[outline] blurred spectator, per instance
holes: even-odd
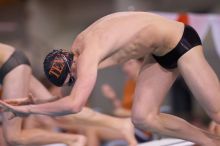
[[[125,74],[126,74],[127,78],[127,79],[125,82],[122,100],[118,97],[117,97],[116,93],[113,89],[109,84],[103,84],[101,88],[103,93],[105,97],[109,99],[113,103],[114,107],[114,112],[113,110],[114,115],[122,117],[126,116],[124,117],[130,116],[131,112],[132,103],[133,99],[132,98],[135,90],[136,80],[138,74],[141,67],[141,65],[143,61],[142,57],[141,59],[138,60],[132,59],[127,62],[123,64],[122,69]]]

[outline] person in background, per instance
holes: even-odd
[[[120,117],[130,117],[131,115],[131,111],[133,99],[133,97],[135,89],[137,77],[140,70],[141,66],[143,62],[143,58],[139,58],[141,59],[132,59],[126,62],[122,65],[122,69],[126,76],[126,78],[123,91],[123,97],[120,99],[117,95],[113,88],[108,84],[107,83],[102,85],[101,88],[103,95],[111,101],[114,106],[113,114]]]

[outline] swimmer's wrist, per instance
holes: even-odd
[[[38,107],[38,105],[31,104],[27,106],[27,114],[29,115],[34,114],[47,115],[49,114],[47,113],[45,113],[43,109]]]
[[[35,107],[38,105],[31,104],[27,106],[27,113],[28,115],[35,114],[41,114],[40,110],[41,111],[38,107]]]
[[[28,115],[35,114],[41,114],[41,113],[37,107],[35,106],[37,105],[31,104],[27,106],[27,113]]]

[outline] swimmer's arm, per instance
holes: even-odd
[[[61,116],[70,114],[74,114],[80,112],[85,104],[89,96],[92,91],[96,81],[97,75],[97,71],[98,65],[97,61],[92,59],[93,58],[97,58],[93,56],[94,54],[92,51],[93,54],[89,54],[90,52],[85,54],[86,56],[82,55],[79,57],[77,67],[77,79],[72,91],[70,95],[63,98],[59,100],[53,102],[35,105],[26,106],[25,112],[29,114],[40,114],[52,116]],[[86,57],[90,55],[94,57]],[[25,106],[21,106],[19,107],[23,107]]]
[[[96,48],[94,49],[85,49],[80,55],[77,60],[77,79],[70,95],[55,101],[47,103],[35,105],[17,106],[12,106],[0,101],[0,108],[2,105],[2,108],[13,113],[17,116],[27,116],[31,114],[37,114],[53,116],[61,116],[70,114],[74,114],[80,112],[85,104],[89,96],[92,91],[96,81],[98,69],[98,60],[99,58],[98,51],[93,52]],[[90,43],[90,48],[93,46]]]
[[[76,82],[73,90],[70,96],[67,96],[55,101],[41,104],[29,105],[17,106],[13,106],[2,101],[0,101],[0,108],[1,108],[6,111],[14,113],[12,114],[14,115],[9,118],[11,119],[17,116],[20,117],[25,117],[31,114],[36,114],[52,116],[62,116],[70,114],[74,114],[80,112],[85,104],[86,101],[88,97],[86,96],[90,94],[88,91],[91,91],[93,87],[92,86],[90,79],[86,80],[84,80],[80,78],[82,77],[78,78]],[[85,88],[89,87],[90,84],[90,89],[85,90]],[[79,88],[82,87],[84,88]]]

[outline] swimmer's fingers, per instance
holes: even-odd
[[[8,99],[3,101],[6,102],[8,104],[17,106],[18,105],[22,105],[27,104],[29,99],[27,98],[20,98],[16,99]]]
[[[17,117],[27,117],[29,115],[27,114],[21,113],[13,111],[8,110],[10,111],[8,111],[10,114],[8,118],[8,120],[11,120]]]
[[[8,104],[16,106],[22,105],[33,104],[34,102],[32,94],[29,94],[28,97],[23,98],[9,99],[4,100],[4,102],[6,102]]]
[[[0,107],[2,112],[11,112],[13,115],[13,110],[12,110],[10,105],[2,101],[0,101]]]
[[[0,100],[0,104],[1,112],[10,112],[10,114],[8,118],[8,120],[10,120],[14,118],[15,116],[15,114],[11,111],[10,107],[7,107],[9,106],[5,103],[1,101]]]
[[[6,111],[10,109],[10,105],[5,102],[1,100],[0,101],[0,108],[4,111]]]
[[[3,112],[7,112],[11,113],[11,114],[8,119],[12,119],[16,117],[26,117],[30,114],[29,113],[26,107],[20,106],[13,106],[4,102],[5,101],[0,101],[0,107],[2,111]]]

